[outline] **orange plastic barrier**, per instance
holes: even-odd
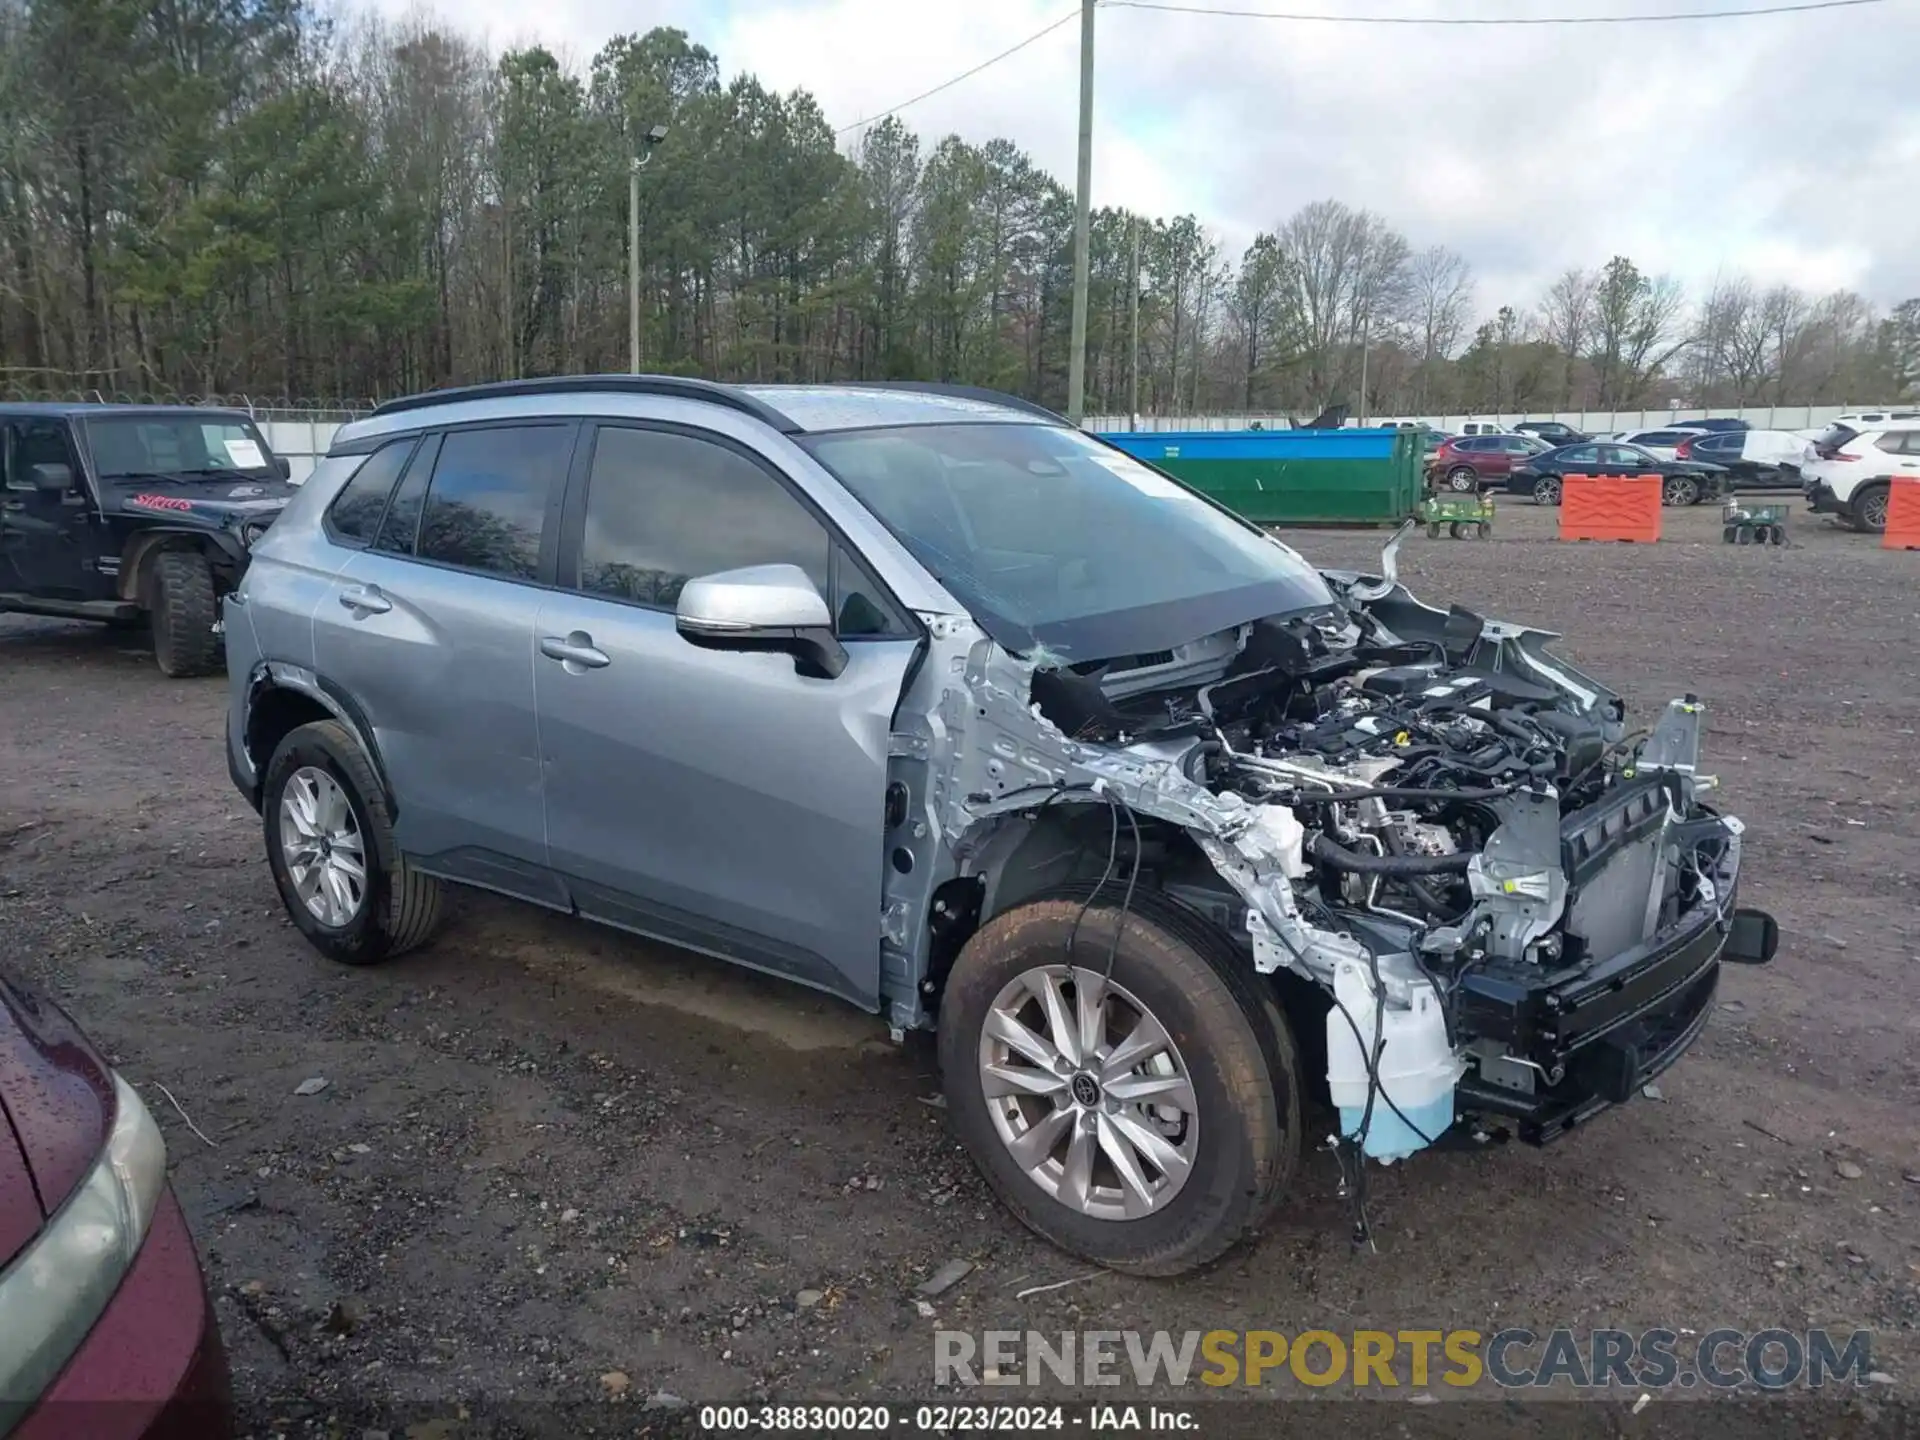
[[[1596,477],[1569,474],[1563,478],[1558,538],[1562,540],[1607,540],[1652,543],[1659,541],[1662,521],[1662,482],[1660,476]]]
[[[1920,550],[1920,479],[1896,476],[1892,481],[1882,548]]]

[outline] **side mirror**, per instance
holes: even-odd
[[[274,467],[281,479],[291,481],[291,466],[289,458],[275,455],[273,463]]]
[[[787,563],[740,568],[695,578],[684,584],[676,608],[676,628],[692,644],[711,650],[776,651],[792,655],[798,672],[832,680],[845,670],[849,656],[834,634],[827,603],[803,569]]]
[[[43,495],[63,495],[71,488],[73,476],[72,468],[66,464],[43,462],[32,465],[31,472],[34,490]]]

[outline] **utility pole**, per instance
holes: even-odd
[[[1082,0],[1077,189],[1074,247],[1073,304],[1071,328],[1068,403],[1068,419],[1077,426],[1083,420],[1090,275],[1090,195],[1091,181],[1095,0]]]
[[[629,326],[630,374],[640,374],[640,314],[639,191],[640,171],[645,161],[638,155],[630,160],[628,245],[629,249]]]
[[[1137,429],[1139,413],[1139,297],[1140,275],[1140,241],[1138,216],[1131,216],[1132,247],[1130,302],[1129,429]]]
[[[1368,420],[1368,398],[1367,393],[1369,365],[1370,314],[1363,316],[1361,337],[1360,404],[1360,427],[1366,429]]]

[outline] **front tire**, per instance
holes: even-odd
[[[160,671],[171,678],[188,678],[212,674],[220,665],[222,652],[220,640],[214,629],[217,614],[212,575],[205,558],[197,551],[171,550],[155,556],[149,606],[155,655]]]
[[[971,938],[957,960],[941,1001],[939,1051],[950,1117],[990,1186],[1018,1220],[1064,1250],[1116,1271],[1153,1277],[1184,1273],[1223,1255],[1270,1213],[1297,1166],[1301,1136],[1299,1064],[1284,1016],[1257,992],[1248,961],[1199,919],[1156,896],[1139,897],[1124,922],[1111,902],[1086,910],[1078,896],[1042,898],[996,917]]]
[[[313,946],[331,959],[354,966],[376,963],[424,943],[438,925],[441,902],[440,882],[415,870],[396,847],[383,787],[369,760],[345,726],[330,720],[300,725],[281,741],[268,765],[261,806],[269,864],[289,917]]]

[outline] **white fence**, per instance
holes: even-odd
[[[256,422],[274,453],[289,460],[293,483],[301,483],[308,477],[321,457],[325,455],[334,435],[344,422],[337,420],[261,420]]]
[[[1493,421],[1509,426],[1524,420],[1554,420],[1591,434],[1664,427],[1678,421],[1703,417],[1744,419],[1755,429],[1796,431],[1823,428],[1842,413],[1876,407],[1861,405],[1829,405],[1728,408],[1664,408],[1623,411],[1531,411],[1495,413],[1369,416],[1369,425],[1423,422],[1455,434],[1466,421]],[[1268,430],[1291,428],[1292,420],[1283,413],[1186,416],[1142,416],[1134,426],[1125,415],[1092,416],[1084,422],[1085,428],[1098,432],[1235,431],[1249,429],[1255,423]],[[1349,424],[1358,424],[1358,417],[1350,417]]]

